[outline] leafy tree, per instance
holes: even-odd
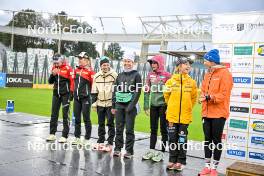
[[[119,43],[110,43],[110,45],[108,45],[108,49],[105,51],[105,55],[114,60],[118,60],[122,58],[124,54],[124,52],[125,51],[121,50],[121,45],[120,47]]]

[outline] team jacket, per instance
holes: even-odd
[[[92,88],[92,92],[93,104],[95,101],[95,105],[98,106],[104,107],[108,107],[112,106],[112,98],[113,86],[117,77],[117,73],[113,70],[111,68],[111,70],[106,73],[105,73],[101,71],[95,74],[94,77]]]
[[[94,74],[95,74],[93,70],[91,68],[79,66],[79,67],[76,68],[74,72],[74,82],[75,86],[74,91],[74,98],[78,99],[87,98],[91,99],[91,91],[93,79]]]
[[[54,76],[53,74],[50,75],[49,80],[48,79],[49,84],[54,84],[53,89],[53,94],[56,95],[63,95],[74,91],[74,74],[73,69],[68,65],[64,64],[59,67],[57,67],[59,69],[59,73],[58,74]],[[52,68],[52,72],[56,67],[53,66]]]
[[[232,76],[228,69],[223,66],[219,66],[212,67],[211,71],[205,74],[201,89],[201,94],[206,95],[210,95],[211,99],[211,100],[202,102],[202,117],[213,118],[218,118],[222,117],[227,118],[229,117],[229,108],[231,91],[233,86],[233,81]]]
[[[171,79],[168,80],[165,85],[166,85],[166,90],[164,91],[164,95],[165,101],[167,104],[167,109],[166,118],[168,122],[185,124],[189,124],[192,120],[192,110],[196,102],[197,96],[197,90],[196,81],[191,78],[188,74],[174,74]]]
[[[171,76],[171,74],[165,71],[164,64],[164,60],[163,58],[159,56],[155,56],[152,60],[156,62],[157,62],[159,67],[157,71],[153,72],[153,71],[148,73],[145,86],[144,99],[144,110],[148,110],[150,105],[153,106],[162,106],[166,105],[163,95],[163,88],[166,82]]]

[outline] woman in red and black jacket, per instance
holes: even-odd
[[[68,65],[66,64],[65,57],[59,54],[55,54],[53,57],[53,62],[52,73],[50,74],[49,81],[48,79],[49,84],[54,84],[53,91],[52,106],[52,110],[50,124],[50,134],[48,138],[45,140],[50,141],[55,141],[56,139],[55,132],[56,134],[57,129],[57,125],[60,107],[62,104],[63,120],[63,127],[62,136],[59,140],[58,142],[63,143],[67,142],[68,135],[69,131],[69,113],[70,101],[72,100],[74,87],[74,83],[73,78],[74,74],[72,68]]]
[[[79,59],[79,66],[75,69],[74,78],[75,85],[74,94],[74,105],[75,127],[75,133],[74,131],[75,138],[73,142],[72,141],[72,145],[77,145],[81,144],[80,136],[81,134],[81,112],[83,115],[83,120],[85,124],[85,129],[86,131],[84,145],[90,145],[89,141],[91,134],[92,127],[90,118],[91,98],[91,91],[93,79],[93,75],[95,74],[92,70],[90,64],[91,62],[89,56],[85,53],[87,52],[82,52],[77,56]]]

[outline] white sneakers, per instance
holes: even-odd
[[[66,143],[67,142],[67,138],[63,137],[59,137],[61,138],[57,141],[60,143]]]
[[[52,134],[50,134],[46,139],[47,142],[54,142],[56,140],[56,136]]]

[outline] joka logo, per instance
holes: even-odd
[[[22,83],[22,78],[7,78],[7,83]]]
[[[229,127],[241,129],[247,129],[247,123],[249,122],[242,120],[230,119],[229,126]]]
[[[233,77],[233,82],[236,83],[250,84],[251,82],[251,78],[249,77]]]
[[[262,77],[255,77],[254,80],[254,84],[264,84],[264,78]]]
[[[264,138],[262,137],[252,136],[251,139],[251,143],[254,144],[258,144],[256,145],[260,144],[258,145],[264,145]]]
[[[230,111],[235,112],[248,113],[249,113],[249,107],[242,107],[230,106]]]
[[[237,24],[237,31],[243,31],[244,29],[244,24]]]
[[[264,115],[264,109],[256,108],[252,108],[252,114],[255,114]]]
[[[250,98],[250,92],[242,92],[240,93],[232,92],[232,95],[230,96],[235,97],[248,98]]]
[[[258,55],[260,56],[264,56],[264,45],[259,45],[259,48],[257,50]]]
[[[227,150],[227,154],[230,155],[241,157],[245,157],[246,153],[245,151],[239,150]]]
[[[264,160],[264,153],[250,152],[249,153],[249,158],[261,160]]]
[[[254,121],[252,125],[251,126],[253,130],[253,131],[258,132],[264,133],[264,122],[262,121]]]

